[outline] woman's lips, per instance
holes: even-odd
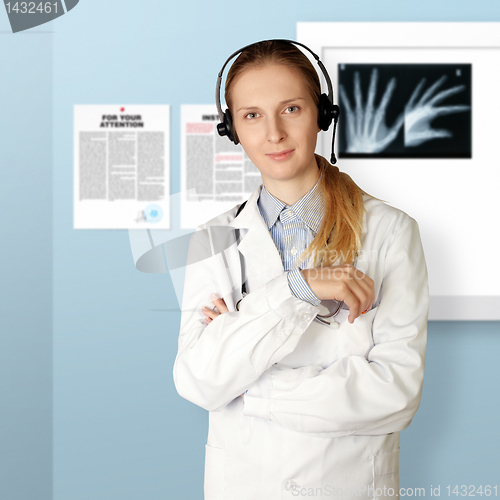
[[[280,161],[289,158],[294,151],[294,149],[287,149],[289,150],[284,150],[279,152],[266,154],[266,156],[270,157],[271,159]]]

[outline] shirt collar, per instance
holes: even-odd
[[[314,187],[305,195],[292,206],[286,204],[274,196],[263,186],[258,201],[258,205],[260,212],[266,223],[269,230],[271,229],[280,215],[284,208],[290,208],[294,213],[294,217],[296,216],[302,220],[311,230],[317,233],[319,229],[324,213],[324,201],[319,188],[319,184],[322,174],[320,174],[320,178]]]

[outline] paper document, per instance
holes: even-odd
[[[168,229],[170,225],[169,195],[170,191],[169,138],[170,130],[169,105],[74,105],[74,229],[114,229],[157,228]]]
[[[226,137],[220,137],[216,129],[219,119],[215,105],[182,105],[181,113],[181,191],[187,193],[193,189],[197,196],[183,198],[181,210],[181,227],[186,228],[194,228],[246,200],[249,196],[262,182],[259,170],[255,167],[246,154],[240,144],[235,145]]]

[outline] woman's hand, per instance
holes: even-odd
[[[207,326],[214,319],[221,314],[228,312],[228,309],[225,303],[224,299],[219,298],[214,292],[211,297],[214,304],[218,308],[218,313],[212,309],[203,306],[202,312],[207,316],[206,320]]]
[[[350,264],[345,264],[338,266],[332,266],[309,269],[305,269],[301,271],[307,283],[318,298],[322,300],[334,300],[343,301],[349,308],[349,313],[348,322],[353,323],[355,319],[368,309],[370,308],[375,299],[373,280]]]

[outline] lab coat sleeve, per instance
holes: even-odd
[[[241,302],[239,311],[233,310],[219,315],[207,326],[202,309],[204,305],[212,307],[211,294],[215,292],[221,297],[221,281],[226,273],[221,253],[187,267],[184,283],[183,302],[177,354],[173,371],[174,383],[179,394],[186,399],[210,411],[218,411],[244,392],[271,366],[293,351],[301,337],[320,309],[293,296],[289,287],[285,272],[247,294]]]
[[[409,217],[409,222],[395,234],[385,256],[381,303],[374,311],[372,332],[373,346],[366,355],[353,355],[341,357],[328,367],[310,366],[291,368],[280,364],[270,367],[245,395],[244,415],[270,420],[289,429],[321,437],[338,437],[346,435],[377,435],[400,431],[409,425],[420,403],[424,371],[428,309],[428,287],[426,266],[417,223]]]

